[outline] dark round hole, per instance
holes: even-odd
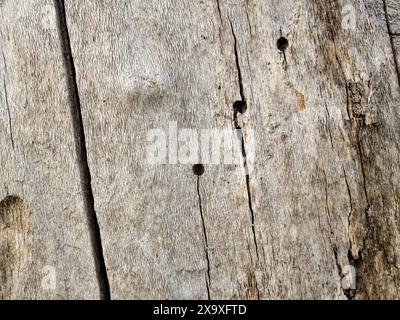
[[[205,170],[203,165],[201,164],[195,164],[193,167],[193,173],[198,176],[200,176],[204,174]]]
[[[235,103],[234,101],[233,108],[235,113],[239,113],[241,114],[245,113],[247,109],[247,105],[245,101],[236,101]]]
[[[288,48],[289,44],[288,40],[284,37],[282,37],[278,39],[277,44],[277,48],[281,51],[283,52],[284,51]]]

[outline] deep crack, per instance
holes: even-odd
[[[94,199],[91,181],[91,175],[88,162],[86,143],[79,92],[77,83],[75,67],[72,52],[69,33],[66,18],[65,5],[64,0],[54,0],[57,14],[58,26],[59,33],[64,63],[67,73],[68,91],[71,107],[71,112],[73,123],[74,134],[77,156],[80,172],[82,189],[84,196],[84,203],[88,221],[90,234],[90,238],[95,262],[96,271],[100,294],[100,299],[107,300],[111,299],[110,289],[104,257],[101,237],[100,228],[95,210]]]
[[[256,236],[255,225],[255,217],[253,208],[252,203],[252,198],[251,193],[249,172],[248,171],[247,154],[245,146],[245,142],[243,132],[238,120],[238,110],[234,110],[234,117],[233,115],[235,129],[239,131],[240,135],[239,139],[241,144],[243,160],[244,162],[245,175],[248,200],[248,204],[251,215],[251,222],[253,237],[256,253],[257,258],[259,261],[258,245]],[[242,101],[241,101],[246,107],[247,103],[244,93],[242,73],[239,60],[238,45],[237,38],[234,31],[233,25],[230,19],[228,18],[230,23],[232,35],[234,39],[234,49],[235,59],[238,76],[239,93]]]

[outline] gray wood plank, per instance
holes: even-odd
[[[233,129],[232,104],[240,98],[236,76],[236,65],[232,34],[220,34],[221,26],[216,2],[196,3],[148,1],[121,1],[111,7],[108,2],[84,3],[72,1],[66,3],[69,27],[87,137],[88,157],[92,175],[96,208],[102,233],[112,298],[222,298],[257,297],[258,293],[255,287],[256,253],[252,230],[251,214],[248,203],[245,176],[235,174],[242,165],[242,161],[230,166],[213,166],[205,164],[205,174],[199,178],[192,172],[192,164],[149,165],[146,159],[149,129],[161,129],[168,134],[169,126],[175,124],[180,129]],[[240,141],[236,140],[236,149],[240,151]],[[231,43],[229,48],[223,46],[223,41]]]
[[[383,4],[376,1],[255,1],[227,0],[194,2],[174,1],[103,1],[91,2],[68,1],[65,7],[85,131],[95,208],[99,223],[112,298],[172,298],[188,299],[211,298],[319,298],[330,299],[395,298],[399,296],[399,230],[398,225],[399,173],[399,84]],[[161,166],[148,162],[149,135],[155,129],[161,130],[169,140],[174,125],[179,129],[239,129],[245,138],[233,141],[238,160],[233,164],[212,165],[201,159],[175,163],[173,158]],[[65,184],[79,196],[79,187],[70,182],[75,162],[59,162],[54,150],[51,160],[63,175],[60,197],[66,197]],[[3,205],[24,226],[23,206],[30,201],[7,198]],[[43,103],[54,121],[62,113],[31,88],[23,99]],[[66,144],[66,132],[72,132],[64,114],[51,138],[58,137],[71,149],[73,142]],[[18,36],[30,48],[44,37],[40,31],[29,36],[17,27]],[[246,155],[255,154],[249,175],[238,174],[244,163],[242,146]],[[242,114],[233,112],[234,101],[245,101],[248,109]],[[205,173],[199,177],[192,171],[192,165],[204,161]],[[78,223],[67,235],[87,235]],[[21,143],[21,131],[12,131],[16,150]],[[3,111],[3,132],[8,133],[9,119]],[[59,105],[67,103],[61,87],[58,92]],[[38,178],[34,179],[23,171],[24,185]],[[50,58],[55,63],[60,52],[57,46]],[[36,72],[49,74],[50,64]],[[6,144],[10,149],[10,135],[3,134]],[[44,186],[56,185],[49,177]],[[36,159],[51,159],[41,153]],[[50,231],[67,232],[55,226]],[[19,110],[17,118],[29,112]],[[173,144],[168,143],[168,151],[173,152]],[[61,70],[63,66],[53,65],[54,70]],[[251,142],[252,131],[254,135],[254,151]],[[35,199],[44,193],[35,193]]]
[[[250,181],[253,198],[257,234],[265,253],[262,258],[270,268],[271,277],[263,279],[262,290],[272,292],[271,297],[308,298],[395,298],[399,295],[397,281],[399,261],[397,215],[399,188],[398,172],[399,128],[399,88],[392,50],[383,16],[383,6],[376,12],[375,2],[343,1],[316,3],[303,0],[294,4],[290,1],[253,2],[248,6],[230,6],[237,30],[245,94],[249,101],[249,110],[244,120],[244,128],[256,128],[257,141],[257,162]],[[349,5],[354,9],[356,21],[354,26],[343,23],[347,13],[342,9]],[[357,275],[356,290],[352,290],[347,284],[348,273],[353,267]],[[276,42],[283,34],[289,41],[284,54],[277,49]],[[248,20],[253,31],[242,32]]]
[[[0,194],[0,299],[69,299],[76,298],[95,299],[99,297],[99,293],[82,192],[68,94],[65,67],[64,69],[53,1],[7,1],[0,1]]]

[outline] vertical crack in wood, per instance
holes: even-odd
[[[91,175],[88,162],[84,127],[83,123],[80,99],[79,94],[76,76],[76,72],[72,52],[69,33],[67,24],[64,0],[54,0],[57,16],[59,33],[64,64],[67,73],[68,91],[70,101],[76,149],[80,172],[81,182],[84,198],[84,203],[89,226],[90,236],[100,294],[100,299],[107,300],[111,299],[110,289],[104,257],[100,229],[95,209],[93,192],[91,182]]]
[[[250,179],[247,160],[247,155],[245,142],[242,128],[239,124],[238,117],[238,110],[234,110],[234,113],[233,117],[235,129],[240,133],[239,138],[241,145],[242,154],[244,169],[248,201],[248,205],[251,217],[251,225],[257,261],[259,264],[260,258],[259,259],[258,245],[255,227],[255,217],[252,203],[252,199],[250,183]],[[238,43],[231,19],[228,17],[234,42],[234,50],[235,60],[238,77],[239,92],[243,105],[247,107],[247,101],[244,92],[242,72],[240,65],[239,56]],[[257,292],[257,298],[260,299],[260,292],[259,290],[256,276],[254,275],[255,288]]]
[[[205,252],[207,264],[207,276],[206,283],[208,300],[211,300],[210,291],[211,278],[210,271],[210,264],[209,253],[208,238],[207,233],[204,216],[202,206],[202,201],[200,189],[200,176],[197,176],[197,191],[199,206],[200,213],[201,217],[203,233],[205,244]]]
[[[3,80],[3,86],[5,97],[5,103],[7,111],[9,128],[10,132],[10,138],[12,146],[12,148],[15,152],[15,145],[13,135],[13,130],[11,114],[8,98],[7,86],[6,81],[7,68],[4,52],[2,52],[2,56],[4,65],[4,70],[5,72]]]
[[[218,12],[220,21],[221,22],[221,26],[223,26],[222,13],[219,0],[216,0]]]
[[[238,81],[240,93],[241,98],[243,103],[246,103],[246,100],[244,94],[243,81],[239,58],[237,38],[235,33],[234,30],[233,25],[230,19],[229,19],[231,30],[234,41],[234,47],[235,61],[238,74]]]
[[[391,25],[390,24],[388,11],[387,4],[387,0],[383,0],[383,4],[385,16],[386,23],[390,41],[391,47],[393,54],[394,62],[395,64],[397,77],[399,85],[400,85],[400,62],[398,61],[396,49],[393,38],[394,34],[395,35],[392,31]]]
[[[251,215],[251,220],[253,236],[257,259],[259,259],[257,237],[256,239],[255,222],[255,217],[253,208],[252,204],[252,200],[250,184],[250,179],[248,170],[247,165],[247,156],[244,137],[242,129],[238,121],[238,112],[236,109],[234,112],[234,121],[235,129],[240,130],[241,134],[240,141],[241,142],[242,154],[244,162],[245,175],[246,179],[246,184],[248,200],[248,204]],[[239,60],[238,47],[237,38],[234,31],[233,25],[230,19],[229,19],[231,30],[234,40],[234,49],[235,59],[238,76],[238,80],[240,95],[243,105],[247,103],[244,93],[242,73]]]

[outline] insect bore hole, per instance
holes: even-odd
[[[202,176],[205,172],[204,165],[202,164],[197,164],[193,165],[193,173],[198,176]]]
[[[277,42],[277,46],[278,50],[282,51],[283,52],[288,48],[289,44],[288,40],[284,37],[280,37],[282,38],[279,38]]]
[[[235,113],[239,113],[241,114],[245,113],[247,109],[247,105],[245,101],[236,101],[235,103],[234,101],[233,108]]]

